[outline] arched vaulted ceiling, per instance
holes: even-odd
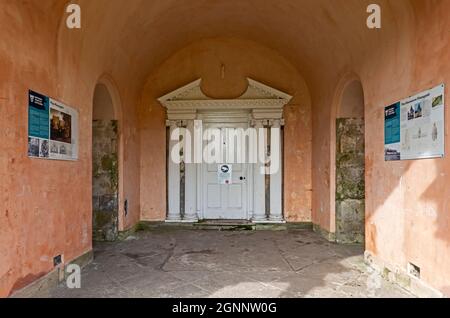
[[[30,5],[38,7],[39,12],[45,12],[57,29],[59,23],[58,44],[61,51],[71,48],[78,52],[84,64],[91,62],[114,73],[128,72],[143,83],[150,73],[168,57],[185,46],[201,39],[215,37],[234,37],[251,40],[276,50],[293,63],[305,77],[314,80],[330,72],[339,72],[340,68],[350,65],[356,68],[363,64],[369,57],[377,55],[380,48],[385,48],[406,41],[412,29],[414,1],[400,0],[378,1],[382,8],[383,25],[381,30],[370,30],[366,27],[367,7],[373,1],[359,0],[225,0],[79,0],[82,10],[82,31],[67,30],[62,19],[66,2],[61,0],[32,1]]]

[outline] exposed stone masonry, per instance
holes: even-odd
[[[118,235],[118,172],[117,137],[117,121],[101,121],[97,120],[93,122],[93,239],[97,241],[114,241]]]
[[[336,175],[336,238],[339,243],[364,243],[365,198],[365,152],[364,129],[364,119],[343,119],[337,119],[337,124]]]

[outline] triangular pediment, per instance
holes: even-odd
[[[236,101],[261,100],[270,101],[270,100],[279,102],[283,101],[287,103],[291,100],[292,96],[249,78],[248,79],[248,87],[245,93],[232,101]],[[201,79],[199,79],[182,87],[158,99],[164,106],[177,102],[210,101],[228,101],[226,100],[219,100],[208,97],[203,92],[201,88]]]

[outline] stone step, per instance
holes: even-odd
[[[249,221],[233,220],[208,220],[206,221],[201,221],[194,223],[178,222],[140,222],[138,227],[135,230],[139,231],[152,230],[152,229],[165,228],[169,230],[190,230],[188,229],[197,230],[227,231],[258,231],[262,230],[269,231],[303,230],[312,230],[313,228],[311,223],[273,223],[269,222],[265,223],[254,223]],[[121,235],[122,239],[128,235]]]
[[[237,222],[229,221],[207,221],[203,222],[194,223],[193,226],[196,229],[210,230],[233,231],[248,231],[255,230],[255,224],[253,224],[249,222],[245,222],[235,221]]]
[[[210,220],[204,221],[192,224],[195,229],[216,230],[243,231],[262,230],[287,230],[287,224],[283,223],[254,223],[249,221],[233,220]]]

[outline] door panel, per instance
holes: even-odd
[[[208,202],[208,208],[221,208],[222,204],[222,194],[220,185],[216,184],[208,184],[207,194]]]
[[[243,209],[242,201],[242,198],[243,188],[241,184],[233,184],[228,186],[229,190],[228,191],[229,196],[228,205],[231,208]]]
[[[203,214],[205,219],[248,219],[247,196],[247,177],[248,164],[236,163],[229,163],[232,167],[232,184],[224,185],[219,184],[218,172],[219,164],[203,164],[204,202],[204,209]],[[226,161],[228,151],[232,151],[228,147],[228,137],[229,129],[247,128],[249,126],[239,125],[235,125],[232,127],[220,128],[221,134],[221,151],[223,155],[223,163],[228,164]],[[214,127],[206,124],[204,128],[210,128]],[[205,142],[205,149],[207,142]]]

